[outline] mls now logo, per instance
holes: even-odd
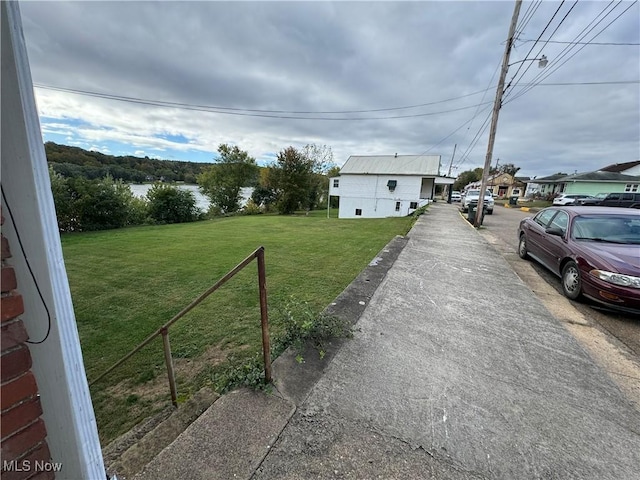
[[[2,471],[25,472],[59,472],[62,468],[62,462],[38,461],[33,461],[27,460],[19,461],[15,460],[9,461],[4,460],[2,464]]]

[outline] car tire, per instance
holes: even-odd
[[[489,210],[487,210],[487,213],[488,215],[492,215],[493,213],[493,209]]]
[[[573,300],[579,300],[582,296],[582,283],[580,271],[577,264],[573,261],[569,261],[564,266],[562,270],[561,280],[563,292],[566,297]]]
[[[520,237],[518,247],[518,254],[521,259],[528,259],[529,257],[526,242],[526,237],[523,233]]]

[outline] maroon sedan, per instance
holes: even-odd
[[[559,206],[543,209],[533,217],[527,217],[521,221],[518,229],[519,241],[518,254],[523,259],[531,257],[560,277],[564,294],[569,298],[576,300],[583,296],[616,309],[632,313],[640,313],[640,210],[611,207]]]

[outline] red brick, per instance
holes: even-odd
[[[38,393],[37,384],[32,372],[28,371],[26,374],[0,386],[0,409],[3,411],[17,404],[34,396]]]
[[[8,241],[5,236],[1,236],[1,259],[3,260],[11,257],[11,254]]]
[[[14,268],[10,266],[3,266],[1,272],[0,285],[2,293],[9,292],[17,288],[17,282]]]
[[[3,460],[11,461],[19,458],[44,440],[46,436],[45,424],[39,417],[36,421],[23,430],[2,441],[1,451]]]
[[[10,323],[3,324],[0,333],[1,351],[5,351],[18,345],[23,343],[28,339],[28,335],[21,319]]]
[[[39,398],[36,397],[13,408],[1,414],[0,418],[1,422],[0,427],[0,435],[3,441],[8,436],[27,426],[42,414],[42,410]]]
[[[36,462],[51,462],[51,455],[47,444],[44,442],[36,449],[18,461],[17,466],[23,469],[25,471],[20,471],[5,469],[2,470],[2,480],[24,480],[32,478],[36,475],[40,474],[41,472],[35,470]],[[34,478],[53,478],[51,477],[36,477]],[[23,468],[28,465],[32,468]]]
[[[22,295],[18,294],[10,294],[12,295],[3,296],[0,301],[0,313],[1,321],[4,322],[15,318],[24,313],[24,307]]]
[[[18,377],[31,368],[31,354],[25,345],[21,345],[20,347],[5,353],[3,352],[0,365],[0,380],[4,383],[17,377]]]

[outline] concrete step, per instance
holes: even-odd
[[[187,478],[194,480],[208,480],[240,478],[249,478],[261,463],[295,411],[295,406],[292,402],[264,392],[242,389],[230,393],[221,397],[169,445],[147,464],[143,471],[137,474],[134,478],[140,480],[173,480]]]
[[[182,432],[217,400],[220,396],[208,388],[203,388],[176,409],[170,406],[159,414],[143,422],[111,443],[103,449],[103,454],[108,473],[115,476],[120,480],[125,480],[132,477],[139,472],[156,456],[166,447],[174,441]]]

